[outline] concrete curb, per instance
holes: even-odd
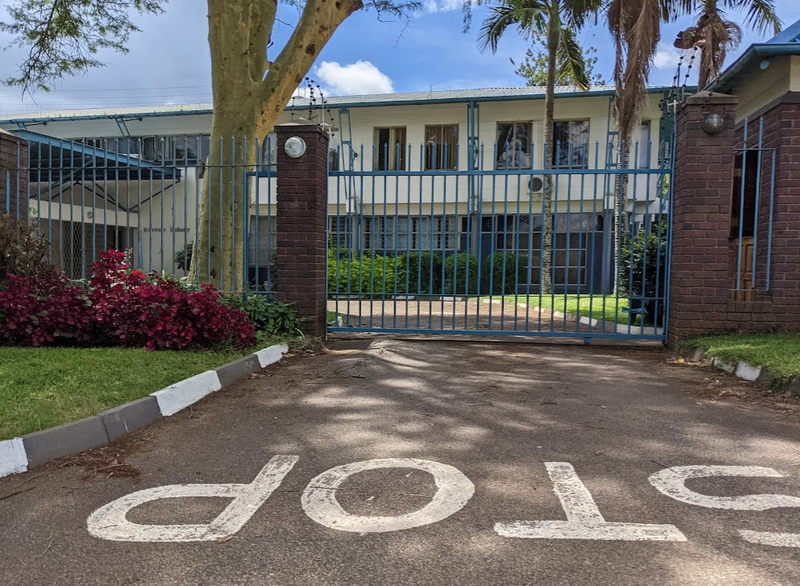
[[[274,345],[225,365],[189,378],[153,393],[149,396],[114,408],[94,416],[10,440],[0,441],[0,478],[25,471],[54,459],[102,445],[180,411],[210,394],[246,377],[250,374],[279,361],[288,350],[287,345]]]
[[[715,357],[710,360],[712,365],[739,378],[771,388],[779,392],[788,392],[800,397],[800,377],[795,377],[788,381],[771,373],[767,367],[761,366],[753,366],[746,362],[741,360],[736,363],[728,362]],[[691,360],[700,362],[706,358],[706,350],[701,347],[692,347],[681,351],[682,355]]]

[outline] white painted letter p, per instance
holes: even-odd
[[[212,541],[234,534],[239,531],[250,518],[271,495],[292,468],[299,458],[291,455],[279,455],[273,457],[250,484],[194,484],[162,486],[138,491],[122,497],[96,510],[87,520],[88,531],[93,536],[104,540],[139,542],[179,542]],[[165,498],[188,498],[193,497],[218,497],[234,499],[212,522],[205,524],[161,525],[144,525],[131,522],[126,517],[130,510],[145,503]]]

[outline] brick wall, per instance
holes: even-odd
[[[277,165],[277,280],[278,298],[282,301],[293,303],[298,314],[308,320],[304,325],[304,329],[310,336],[324,336],[326,332],[326,310],[327,288],[326,276],[327,168],[328,136],[316,125],[287,124],[276,127],[278,160]],[[283,150],[287,139],[296,135],[306,141],[307,151],[302,157],[293,160]]]
[[[776,148],[776,165],[770,287],[765,288],[769,230],[769,200],[772,154],[767,152],[762,160],[762,184],[756,236],[756,286],[749,301],[733,300],[739,248],[731,237],[731,216],[735,149],[743,147],[743,125],[736,126],[734,122],[735,97],[705,94],[690,98],[679,113],[675,168],[673,220],[674,225],[670,290],[669,345],[688,336],[719,329],[746,331],[770,329],[800,330],[800,231],[800,104],[790,100],[778,103],[763,112],[763,148]],[[722,134],[712,138],[702,131],[701,122],[710,112],[717,112],[725,118],[726,126]],[[749,122],[750,147],[757,144],[759,121],[755,119]]]
[[[15,217],[28,217],[28,144],[25,140],[7,133],[0,130],[0,214],[9,214]]]

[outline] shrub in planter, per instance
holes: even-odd
[[[517,266],[518,260],[515,254],[508,252],[495,252],[484,260],[482,279],[486,286],[486,290],[497,295],[515,294],[519,284],[524,282],[525,274],[524,265]]]
[[[246,313],[225,304],[213,285],[203,285],[197,290],[188,290],[177,280],[128,269],[123,252],[111,250],[101,254],[94,264],[89,296],[92,305],[98,340],[108,344],[141,347],[153,350],[165,349],[210,348],[222,343],[242,347],[255,344],[255,330]]]
[[[447,257],[445,261],[445,280],[443,292],[444,295],[455,295],[474,294],[478,292],[479,261],[475,256],[469,253],[457,253]]]
[[[48,274],[35,276],[6,275],[5,288],[0,289],[0,343],[11,345],[41,346],[67,342],[74,344],[84,343],[91,339],[93,330],[92,309],[84,289],[71,283],[63,274],[52,272]]]
[[[649,235],[642,227],[633,238],[628,234],[623,235],[621,246],[620,271],[619,279],[621,292],[629,296],[631,308],[644,307],[645,323],[653,323],[657,308],[659,321],[663,321],[664,297],[665,284],[668,224],[665,220],[660,226],[652,225]]]

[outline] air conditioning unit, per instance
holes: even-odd
[[[531,176],[528,181],[528,188],[530,192],[541,194],[544,186],[543,177],[537,176]]]

